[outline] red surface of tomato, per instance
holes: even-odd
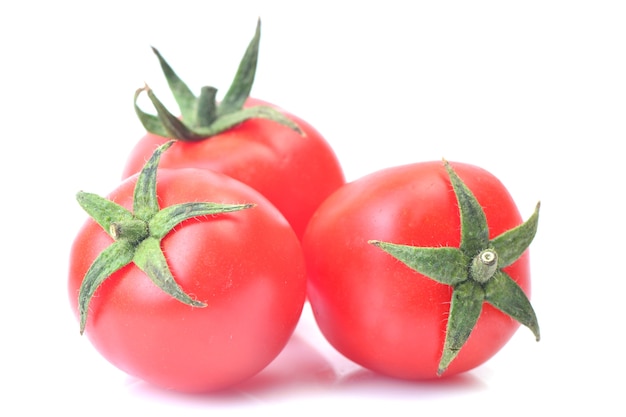
[[[261,193],[279,209],[292,226],[298,236],[302,235],[310,217],[324,199],[345,182],[343,172],[333,151],[321,134],[305,121],[295,116],[287,114],[304,132],[303,136],[288,127],[274,121],[257,118],[248,120],[208,139],[196,142],[178,142],[162,156],[160,167],[165,168],[196,167],[221,172],[247,184]],[[136,145],[129,157],[123,173],[124,178],[138,172],[157,146],[167,142],[166,138],[148,132]],[[249,98],[244,107],[268,104],[259,100]]]
[[[435,281],[419,273],[368,242],[374,240],[421,247],[459,247],[461,225],[458,204],[445,168],[441,162],[424,162],[382,170],[343,186],[323,203],[313,217],[303,239],[303,247],[308,270],[308,296],[317,322],[326,339],[346,357],[369,369],[395,377],[410,379],[436,378],[444,343],[453,287]],[[522,219],[509,193],[497,178],[480,168],[462,163],[451,163],[454,170],[476,197],[486,216],[490,239],[521,224]],[[485,302],[477,323],[465,344],[444,374],[449,375],[469,370],[483,363],[503,347],[519,326],[518,322]],[[518,260],[504,269],[527,295],[530,291],[529,258],[525,251]]]
[[[202,201],[225,203],[256,203],[255,207],[239,211],[188,219],[178,225],[162,239],[161,246],[173,276],[183,290],[197,300],[206,303],[206,307],[193,307],[176,300],[156,286],[133,262],[111,275],[98,289],[90,303],[85,332],[91,342],[104,357],[123,371],[156,385],[183,391],[208,391],[228,386],[252,376],[269,364],[285,346],[297,323],[304,303],[306,287],[304,262],[299,241],[288,223],[275,207],[253,189],[225,175],[202,170],[187,169],[183,170],[159,170],[157,186],[158,203],[162,209],[179,203]],[[114,241],[95,221],[88,219],[79,232],[72,247],[69,277],[69,294],[72,307],[78,316],[77,297],[81,283],[92,261]],[[108,198],[129,210],[133,203],[133,189],[138,176],[133,176],[122,183]]]

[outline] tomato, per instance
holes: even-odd
[[[338,160],[330,146],[317,130],[300,118],[287,114],[305,133],[301,135],[289,128],[274,121],[259,118],[251,119],[205,140],[189,142],[179,141],[162,157],[161,168],[179,168],[192,167],[221,172],[247,184],[261,193],[277,207],[290,223],[298,236],[302,235],[311,215],[323,200],[345,182],[343,172]],[[158,145],[167,142],[166,138],[148,132],[133,148],[123,172],[123,178],[136,173]],[[245,108],[269,104],[260,100],[249,98],[246,102]]]
[[[316,320],[323,334],[336,349],[352,361],[379,373],[406,379],[425,379],[467,371],[485,362],[503,347],[522,323],[539,335],[535,317],[526,297],[531,287],[528,250],[507,248],[509,241],[521,240],[526,247],[536,231],[536,214],[521,228],[522,218],[510,194],[496,177],[479,167],[462,163],[451,163],[449,173],[442,162],[422,162],[386,169],[370,174],[345,185],[329,197],[314,214],[302,240],[308,272],[308,297]],[[499,250],[504,268],[494,270],[492,280],[481,284],[470,276],[468,262],[479,253],[472,240]],[[517,297],[512,303],[525,313],[513,319],[514,309],[493,294],[503,294],[495,283],[502,284]],[[438,268],[442,270],[439,281],[425,273]],[[466,209],[468,222],[461,223],[460,205]],[[484,231],[480,229],[479,213],[484,213]],[[455,189],[451,183],[452,172],[457,177]],[[457,310],[452,321],[451,303]],[[457,324],[473,317],[475,322]],[[402,259],[390,253],[404,255]],[[382,244],[389,241],[397,246]]]
[[[197,98],[177,75],[157,50],[153,48],[180,109],[181,115],[176,117],[166,109],[149,87],[139,89],[135,96],[135,111],[148,133],[134,146],[123,172],[123,178],[138,172],[157,146],[172,138],[180,141],[161,159],[162,168],[179,168],[194,167],[222,172],[247,184],[261,193],[281,211],[299,237],[303,234],[310,217],[321,202],[332,192],[345,183],[343,171],[333,150],[323,136],[308,122],[268,102],[249,97],[256,70],[260,37],[260,20],[255,33],[244,55],[232,84],[220,102],[216,100],[217,88],[204,86]],[[144,112],[137,106],[137,97],[145,90],[157,111],[157,117]]]
[[[145,260],[137,258],[109,275],[97,288],[86,310],[85,333],[97,350],[110,362],[130,375],[165,388],[193,392],[220,389],[251,377],[271,362],[285,346],[299,319],[305,299],[305,268],[299,240],[280,212],[259,193],[246,185],[221,173],[188,168],[176,170],[158,169],[156,191],[159,213],[182,203],[211,202],[255,205],[238,211],[190,217],[181,210],[176,214],[187,218],[172,228],[159,243],[172,277],[184,293],[174,297],[156,285]],[[103,251],[118,242],[90,217],[79,231],[71,249],[68,288],[72,310],[81,316],[78,296],[89,268]],[[135,206],[135,219],[147,217],[139,213],[134,198],[138,174],[125,179],[107,198],[128,210]],[[173,284],[162,279],[164,287]],[[191,300],[180,302],[187,294]]]

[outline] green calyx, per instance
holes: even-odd
[[[538,342],[540,335],[537,318],[528,298],[520,287],[503,269],[518,260],[529,246],[537,231],[540,204],[538,203],[532,216],[524,223],[489,240],[489,231],[484,211],[472,193],[454,171],[448,162],[444,161],[459,207],[461,223],[461,239],[460,248],[448,247],[424,248],[371,240],[370,243],[380,248],[419,273],[435,281],[452,286],[453,290],[443,351],[438,368],[438,375],[443,374],[465,343],[478,320],[485,301],[530,329]]]
[[[175,142],[169,141],[156,150],[140,172],[134,190],[132,212],[114,202],[94,194],[83,192],[77,193],[77,200],[83,209],[113,238],[114,242],[97,257],[88,270],[79,289],[78,301],[81,335],[85,329],[89,304],[98,287],[112,274],[132,262],[146,274],[157,286],[177,300],[194,307],[205,307],[206,304],[191,297],[182,290],[173,277],[159,243],[175,226],[188,219],[201,216],[214,215],[250,208],[254,204],[222,204],[207,202],[192,202],[179,204],[160,209],[157,199],[156,188],[157,167],[162,153]]]
[[[268,119],[288,127],[301,135],[305,135],[297,124],[279,111],[271,107],[262,105],[242,108],[250,94],[255,76],[258,58],[260,35],[260,19],[255,33],[241,61],[235,77],[222,101],[218,104],[216,100],[217,89],[209,86],[201,88],[200,95],[196,97],[189,88],[176,74],[157,49],[152,48],[158,59],[171,91],[180,109],[181,119],[171,113],[167,109],[147,85],[135,91],[134,102],[135,112],[146,130],[159,136],[192,142],[204,140],[234,127],[247,120],[257,118]],[[145,91],[156,110],[156,115],[149,114],[140,109],[137,103],[139,97]]]

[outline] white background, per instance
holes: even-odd
[[[473,409],[484,415],[530,415],[537,412],[580,412],[606,416],[623,414],[624,333],[624,179],[622,159],[626,127],[626,11],[621,1],[489,1],[430,2],[317,0],[292,2],[265,1],[5,2],[0,7],[0,70],[2,234],[0,374],[4,384],[0,398],[0,415],[36,415],[56,411],[94,415],[232,415],[292,415],[299,412],[370,411],[401,415],[451,415]],[[473,163],[495,173],[509,189],[526,219],[539,199],[543,203],[539,231],[532,245],[533,301],[543,333],[539,343],[522,327],[507,346],[488,363],[462,376],[437,382],[419,383],[391,380],[363,370],[343,358],[325,343],[307,309],[293,340],[273,364],[246,384],[225,393],[197,396],[163,392],[123,374],[103,360],[79,332],[67,301],[66,282],[69,246],[85,215],[73,198],[79,189],[105,194],[116,187],[127,153],[144,132],[132,109],[133,92],[146,81],[175,110],[150,45],[157,47],[194,91],[207,83],[226,91],[259,17],[263,25],[259,66],[253,95],[277,104],[314,124],[334,147],[349,181],[386,166],[443,158]]]

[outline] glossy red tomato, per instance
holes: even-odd
[[[369,369],[398,378],[421,379],[437,377],[443,348],[453,289],[418,272],[368,242],[374,240],[421,247],[459,247],[461,235],[460,209],[443,162],[425,162],[391,168],[374,173],[347,184],[331,195],[314,214],[303,239],[303,247],[308,270],[308,296],[317,322],[323,334],[336,349],[348,358]],[[519,322],[485,302],[477,323],[465,344],[444,373],[450,375],[469,370],[483,363],[503,347],[519,326]],[[511,196],[499,180],[483,169],[468,164],[452,163],[454,169],[482,206],[489,226],[489,239],[521,224],[522,220]],[[529,259],[525,251],[518,260],[503,270],[528,294],[530,290]]]
[[[292,226],[298,236],[302,235],[310,217],[322,201],[345,182],[343,172],[336,156],[328,143],[317,130],[304,120],[281,110],[301,128],[303,136],[288,127],[274,121],[257,118],[248,120],[208,139],[196,142],[177,142],[162,158],[160,167],[165,168],[176,168],[193,167],[221,172],[247,184],[261,193],[279,209]],[[148,132],[136,145],[132,151],[123,172],[123,178],[139,171],[150,155],[158,145],[165,143],[168,139]],[[244,107],[270,105],[260,100],[249,98]]]
[[[305,268],[299,240],[280,212],[255,190],[223,174],[194,169],[158,170],[157,192],[159,206],[163,208],[185,202],[256,203],[255,207],[235,212],[191,218],[180,223],[161,240],[161,247],[173,276],[185,293],[204,303],[207,307],[192,307],[173,298],[155,285],[142,270],[132,263],[115,272],[100,285],[89,305],[85,333],[94,346],[107,360],[129,374],[162,387],[185,391],[206,391],[222,388],[251,377],[271,362],[285,346],[299,319],[305,298]],[[79,232],[72,247],[69,275],[69,294],[72,307],[78,316],[77,297],[81,283],[94,259],[114,241],[95,221],[88,219]],[[134,187],[138,176],[132,176],[111,193],[109,199],[128,209],[132,208]]]

